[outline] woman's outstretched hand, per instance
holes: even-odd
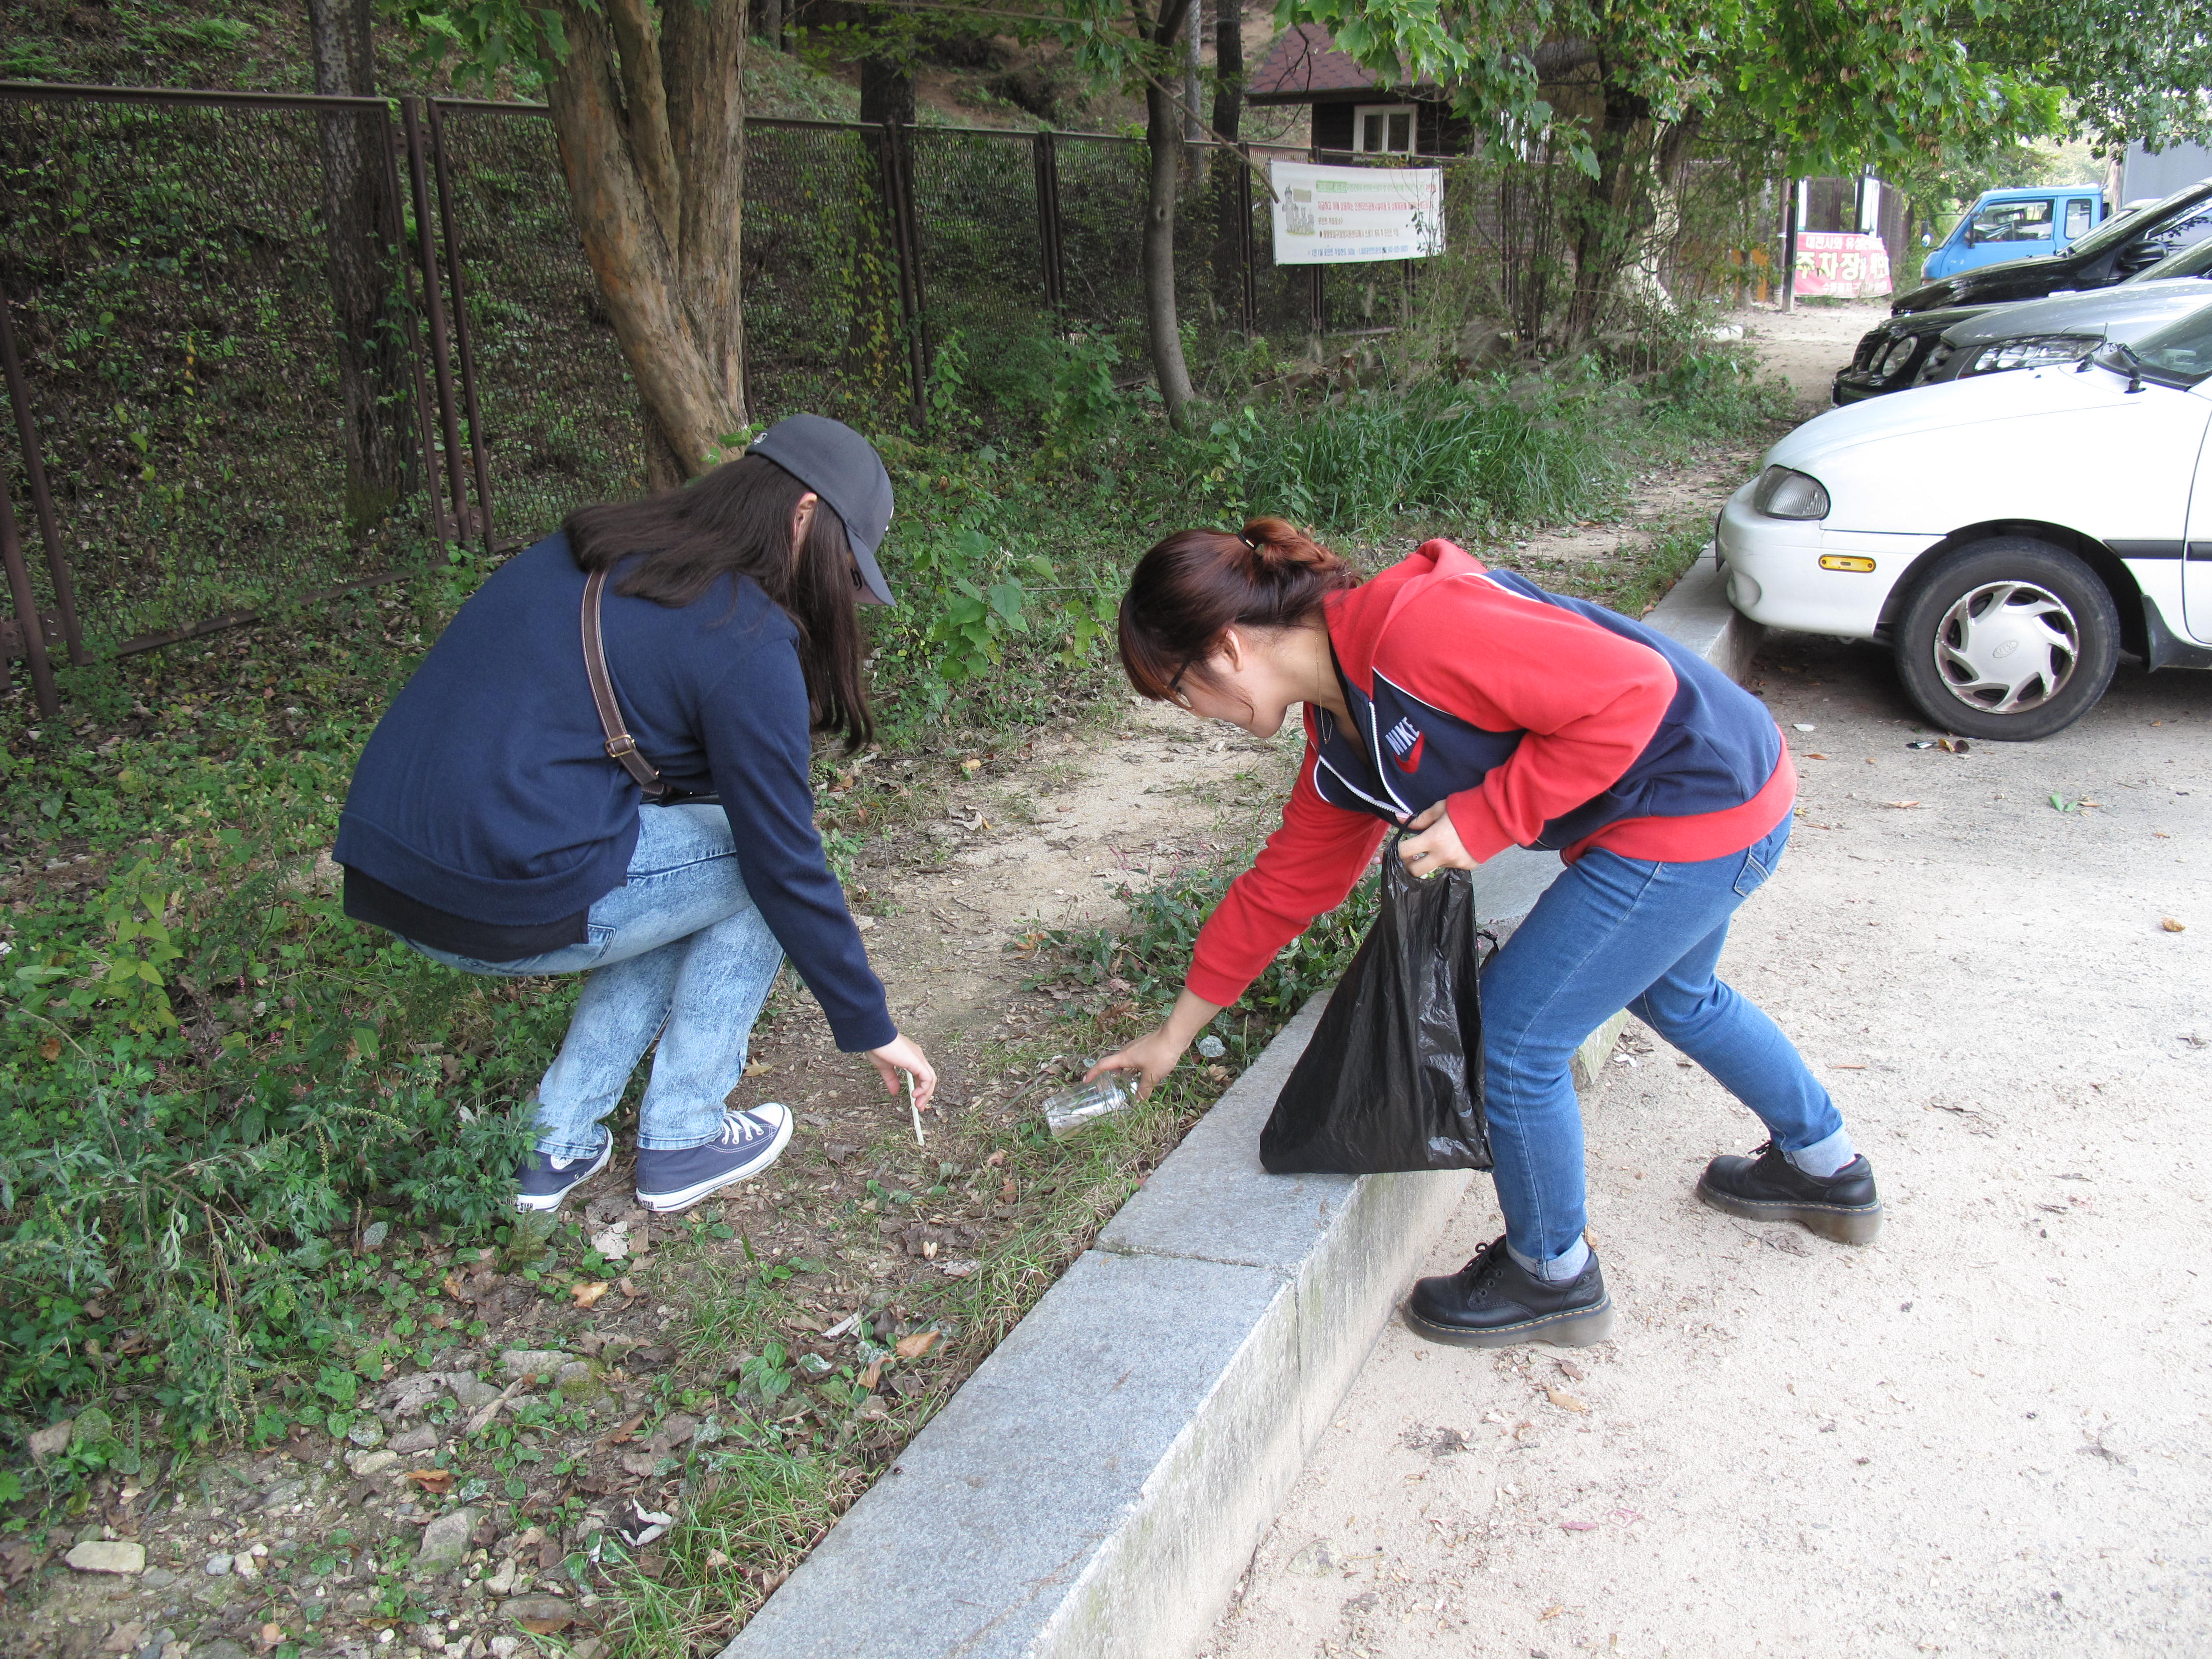
[[[1425,877],[1443,869],[1474,869],[1477,861],[1468,853],[1447,811],[1447,802],[1438,801],[1410,820],[1400,820],[1407,833],[1398,847],[1399,856],[1408,872],[1417,877]]]
[[[1091,1081],[1108,1071],[1139,1071],[1139,1099],[1147,1098],[1158,1083],[1175,1066],[1197,1035],[1220,1010],[1221,1005],[1212,1004],[1187,989],[1181,993],[1166,1022],[1152,1032],[1099,1060],[1085,1073],[1084,1081]]]
[[[915,1079],[915,1103],[918,1110],[930,1107],[938,1080],[935,1070],[919,1047],[902,1033],[888,1044],[867,1052],[867,1057],[883,1079],[887,1093],[896,1097],[902,1092],[901,1072],[911,1073]]]

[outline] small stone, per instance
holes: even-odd
[[[1210,1060],[1221,1059],[1225,1052],[1225,1046],[1218,1037],[1210,1035],[1200,1036],[1196,1044],[1197,1050],[1200,1056]]]
[[[357,1477],[366,1479],[383,1473],[397,1466],[401,1460],[399,1452],[388,1447],[372,1450],[357,1451],[349,1454],[345,1461],[349,1470]]]
[[[264,1570],[252,1554],[241,1551],[234,1557],[233,1571],[237,1577],[249,1582],[258,1580]]]
[[[364,1414],[356,1418],[348,1430],[346,1437],[353,1444],[362,1449],[371,1449],[382,1445],[386,1437],[385,1426],[374,1416]]]
[[[427,1424],[404,1431],[392,1437],[387,1449],[397,1455],[410,1455],[434,1449],[439,1443],[440,1436],[436,1428]]]
[[[229,1575],[233,1569],[234,1557],[228,1553],[219,1553],[210,1556],[204,1565],[204,1571],[210,1577],[220,1577]]]
[[[80,1413],[73,1421],[70,1443],[72,1448],[91,1448],[115,1439],[116,1431],[112,1417],[100,1407],[91,1407]]]
[[[478,1511],[465,1506],[436,1517],[425,1527],[415,1566],[419,1574],[433,1574],[453,1570],[462,1563],[472,1545],[472,1534],[480,1517]]]
[[[178,1582],[178,1575],[157,1565],[147,1568],[140,1581],[145,1589],[158,1590],[168,1589]]]
[[[501,1368],[509,1377],[541,1375],[556,1375],[570,1359],[570,1356],[560,1351],[535,1351],[510,1349],[501,1355]]]
[[[521,1638],[513,1635],[501,1635],[491,1638],[490,1649],[495,1659],[513,1659],[522,1645]]]
[[[520,1562],[516,1558],[511,1557],[501,1562],[493,1574],[484,1581],[484,1589],[493,1596],[504,1598],[513,1593],[521,1569]]]
[[[143,1572],[146,1564],[144,1546],[134,1541],[89,1541],[78,1543],[67,1553],[65,1564],[76,1571],[134,1576]]]
[[[224,1638],[204,1644],[195,1642],[191,1644],[191,1659],[249,1659],[246,1650],[237,1642]]]
[[[35,1463],[41,1467],[68,1447],[74,1425],[74,1419],[64,1419],[36,1431],[27,1437],[27,1448]]]
[[[276,1481],[264,1494],[258,1507],[265,1511],[273,1511],[300,1501],[306,1489],[305,1482],[297,1480]]]
[[[498,1398],[501,1389],[467,1373],[457,1373],[450,1380],[450,1386],[455,1397],[465,1408],[472,1412],[482,1408]]]
[[[572,1361],[559,1367],[556,1377],[556,1382],[564,1388],[575,1383],[590,1383],[593,1379],[593,1368],[586,1361]]]
[[[389,1235],[389,1224],[382,1220],[371,1224],[363,1232],[362,1237],[362,1249],[368,1251],[380,1249]]]

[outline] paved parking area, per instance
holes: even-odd
[[[1387,1331],[1206,1650],[1218,1659],[1318,1655],[1970,1655],[2198,1654],[2212,1637],[2212,674],[2123,672],[2104,702],[2068,732],[2034,745],[1975,744],[1965,757],[1905,747],[1923,733],[1874,647],[1781,635],[1753,672],[1801,759],[1801,816],[1780,872],[1741,913],[1723,970],[1794,1034],[1875,1162],[1888,1209],[1882,1239],[1861,1250],[1719,1216],[1691,1194],[1705,1160],[1762,1139],[1748,1114],[1646,1032],[1589,1105],[1592,1235],[1621,1313],[1614,1340],[1596,1349],[1467,1353]],[[1450,1271],[1500,1228],[1487,1182],[1479,1176],[1426,1271]]]

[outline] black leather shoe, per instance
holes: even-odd
[[[1769,1141],[1753,1157],[1723,1156],[1712,1159],[1698,1182],[1698,1195],[1707,1206],[1749,1219],[1771,1222],[1795,1221],[1819,1234],[1850,1243],[1870,1243],[1881,1230],[1882,1211],[1869,1159],[1860,1154],[1832,1177],[1821,1180],[1800,1171]]]
[[[1534,1279],[1512,1259],[1502,1237],[1485,1246],[1457,1274],[1420,1279],[1407,1298],[1404,1313],[1413,1330],[1434,1341],[1474,1347],[1501,1347],[1534,1340],[1573,1347],[1606,1340],[1613,1328],[1613,1310],[1595,1252],[1576,1279],[1556,1285]]]

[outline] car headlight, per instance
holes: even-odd
[[[2055,364],[2076,362],[2102,343],[2095,337],[2066,335],[2024,337],[2001,342],[1982,348],[1960,371],[1960,378]]]
[[[1911,333],[1900,336],[1876,356],[1871,374],[1875,380],[1889,380],[1901,374],[1909,367],[1921,343],[1921,337]]]
[[[1939,341],[1930,350],[1917,378],[1916,384],[1926,384],[1934,379],[1956,354],[1956,348]]]
[[[1808,475],[1778,465],[1771,465],[1760,475],[1751,501],[1754,510],[1765,516],[1788,520],[1808,520],[1826,518],[1831,509],[1830,499],[1822,483]]]

